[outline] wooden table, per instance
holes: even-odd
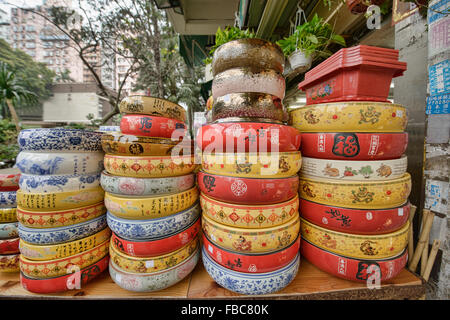
[[[66,299],[70,298],[87,299],[200,299],[278,299],[302,300],[315,299],[423,299],[425,295],[425,286],[423,280],[404,268],[395,279],[385,283],[378,289],[368,289],[364,283],[352,282],[335,277],[321,271],[304,259],[302,259],[300,268],[297,276],[292,283],[283,290],[275,294],[255,296],[244,296],[229,291],[217,285],[207,273],[200,261],[192,274],[179,283],[162,291],[150,293],[139,293],[127,291],[116,285],[112,280],[107,271],[79,290],[73,290],[58,294],[43,295],[31,293],[21,287],[18,274],[0,274],[0,298],[41,299]]]

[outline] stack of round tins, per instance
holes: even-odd
[[[398,54],[386,52],[385,60],[391,60],[383,67],[377,65],[380,55],[373,60],[367,59],[379,49],[370,52],[365,45],[351,51],[336,54],[307,74],[307,79],[299,86],[307,90],[307,105],[291,111],[289,123],[302,132],[302,163],[299,186],[301,225],[301,234],[304,241],[301,248],[302,255],[319,268],[342,278],[357,281],[366,281],[375,277],[380,281],[386,281],[396,276],[405,265],[407,260],[406,246],[409,227],[411,177],[407,171],[407,158],[404,154],[407,148],[408,134],[404,132],[407,124],[408,114],[406,107],[387,101],[380,84],[367,89],[367,83],[379,83],[372,77],[389,77],[388,88],[393,74],[399,75],[407,68],[404,64],[396,62]],[[352,72],[367,73],[355,79],[355,88],[345,78]],[[329,70],[335,70],[337,74],[330,81]],[[346,53],[348,59],[341,61]],[[328,85],[323,93],[321,87]],[[338,66],[340,62],[349,64]]]
[[[19,258],[20,254],[19,249],[19,237],[17,228],[18,226],[16,211],[16,192],[19,187],[19,183],[20,173],[14,172],[10,172],[12,173],[0,174],[0,272],[19,272]]]
[[[198,261],[200,252],[198,234],[201,227],[200,216],[200,207],[194,172],[195,167],[191,141],[185,138],[186,130],[186,111],[180,106],[167,100],[146,96],[128,96],[120,102],[120,110],[123,114],[120,126],[120,132],[104,133],[101,140],[103,149],[106,153],[104,161],[105,169],[101,174],[100,183],[105,192],[105,205],[107,209],[107,223],[112,232],[110,246],[111,258],[109,266],[110,275],[115,283],[126,290],[141,292],[150,292],[164,289],[182,280],[192,271]]]
[[[299,150],[302,139],[298,130],[283,123],[283,107],[280,100],[284,97],[285,82],[282,76],[284,68],[284,57],[279,47],[267,41],[258,39],[241,39],[226,43],[215,51],[212,64],[214,77],[212,87],[213,102],[212,121],[200,128],[197,135],[197,147],[202,150],[202,170],[198,172],[197,182],[201,192],[200,201],[202,213],[203,247],[203,262],[208,273],[220,285],[234,292],[250,295],[268,294],[281,290],[295,278],[299,267],[300,227],[298,190],[299,182],[298,172],[301,166],[301,155]]]
[[[65,291],[81,287],[73,284],[84,284],[106,269],[109,258],[109,241],[111,233],[107,225],[104,192],[100,185],[100,174],[103,169],[103,153],[101,149],[101,133],[75,129],[51,128],[53,129],[32,129],[22,130],[19,134],[18,141],[21,150],[15,163],[21,172],[17,194],[17,213],[20,255],[20,276],[23,287],[31,292],[42,293],[49,293]]]

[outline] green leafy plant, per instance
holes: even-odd
[[[334,33],[331,26],[321,18],[320,19],[316,13],[310,21],[298,26],[293,34],[290,36],[280,40],[277,43],[281,48],[286,57],[290,56],[294,51],[300,50],[308,57],[314,54],[314,59],[321,57],[328,57],[333,53],[327,48],[330,44],[335,43],[345,47],[345,39],[340,35]]]
[[[0,168],[8,168],[13,166],[15,162],[16,157],[19,151],[19,147],[17,143],[18,132],[16,129],[15,124],[7,119],[2,119],[0,122]]]
[[[251,38],[255,38],[255,33],[249,30],[242,30],[237,27],[232,27],[228,26],[223,30],[219,27],[216,33],[215,38],[215,44],[210,50],[209,55],[204,61],[206,65],[212,62],[212,57],[216,49],[220,46],[230,41],[240,39]]]

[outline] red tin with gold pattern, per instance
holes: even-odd
[[[272,204],[284,202],[293,198],[297,195],[299,183],[299,179],[298,175],[285,178],[243,178],[210,174],[200,171],[198,174],[197,182],[201,192],[214,199],[220,201],[241,204],[253,205],[258,204]]]
[[[20,252],[19,248],[19,244],[20,238],[18,237],[16,238],[0,240],[0,255],[15,254]]]
[[[262,273],[274,271],[283,267],[295,258],[299,250],[301,238],[300,236],[290,245],[287,248],[267,254],[247,254],[234,252],[220,247],[209,240],[205,234],[203,234],[203,244],[210,257],[222,266],[235,271],[249,273]]]
[[[345,257],[319,248],[302,238],[302,244],[300,250],[301,254],[311,263],[323,271],[343,279],[354,281],[374,283],[377,278],[382,282],[389,280],[395,277],[405,266],[408,258],[408,254],[406,249],[398,255],[392,258],[376,260],[363,260]]]
[[[411,204],[408,202],[399,207],[382,209],[352,209],[321,204],[301,199],[300,202],[300,215],[305,219],[321,227],[336,231],[355,234],[381,234],[394,232],[399,229],[407,222],[410,212]]]
[[[300,132],[293,127],[280,124],[260,122],[244,122],[239,120],[238,122],[216,123],[205,125],[199,129],[197,136],[197,145],[204,151],[208,151],[221,153],[228,152],[287,152],[299,150],[301,139]]]
[[[114,243],[116,248],[121,252],[134,257],[151,257],[163,255],[177,250],[181,248],[196,237],[201,227],[201,220],[200,217],[186,228],[179,233],[170,235],[168,237],[147,241],[134,241],[121,238],[114,233],[112,233],[112,240]]]
[[[15,191],[19,189],[19,187],[20,173],[12,173],[10,174],[0,174],[0,191]]]
[[[171,138],[174,131],[176,130],[180,130],[180,136],[184,136],[186,129],[184,122],[174,119],[163,117],[159,117],[146,115],[136,114],[125,114],[121,120],[120,127],[122,134],[125,134],[139,136],[155,137],[166,138]]]
[[[109,260],[109,255],[107,255],[97,262],[85,268],[81,269],[79,273],[74,273],[58,277],[43,279],[32,279],[25,276],[21,273],[20,278],[21,285],[28,291],[36,293],[55,293],[78,289],[82,288],[85,284],[92,280],[108,268]]]
[[[353,160],[384,160],[400,158],[406,150],[408,142],[408,133],[360,133],[347,132],[343,133],[302,133],[302,155],[308,157],[324,159]]]

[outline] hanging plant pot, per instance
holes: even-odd
[[[383,4],[386,0],[346,0],[347,7],[348,7],[352,14],[360,14],[365,13],[370,5],[379,5]]]
[[[313,57],[312,55],[308,56],[302,51],[301,50],[297,50],[291,54],[288,58],[288,60],[290,68],[289,76],[294,76],[304,72],[310,69],[312,63]]]

